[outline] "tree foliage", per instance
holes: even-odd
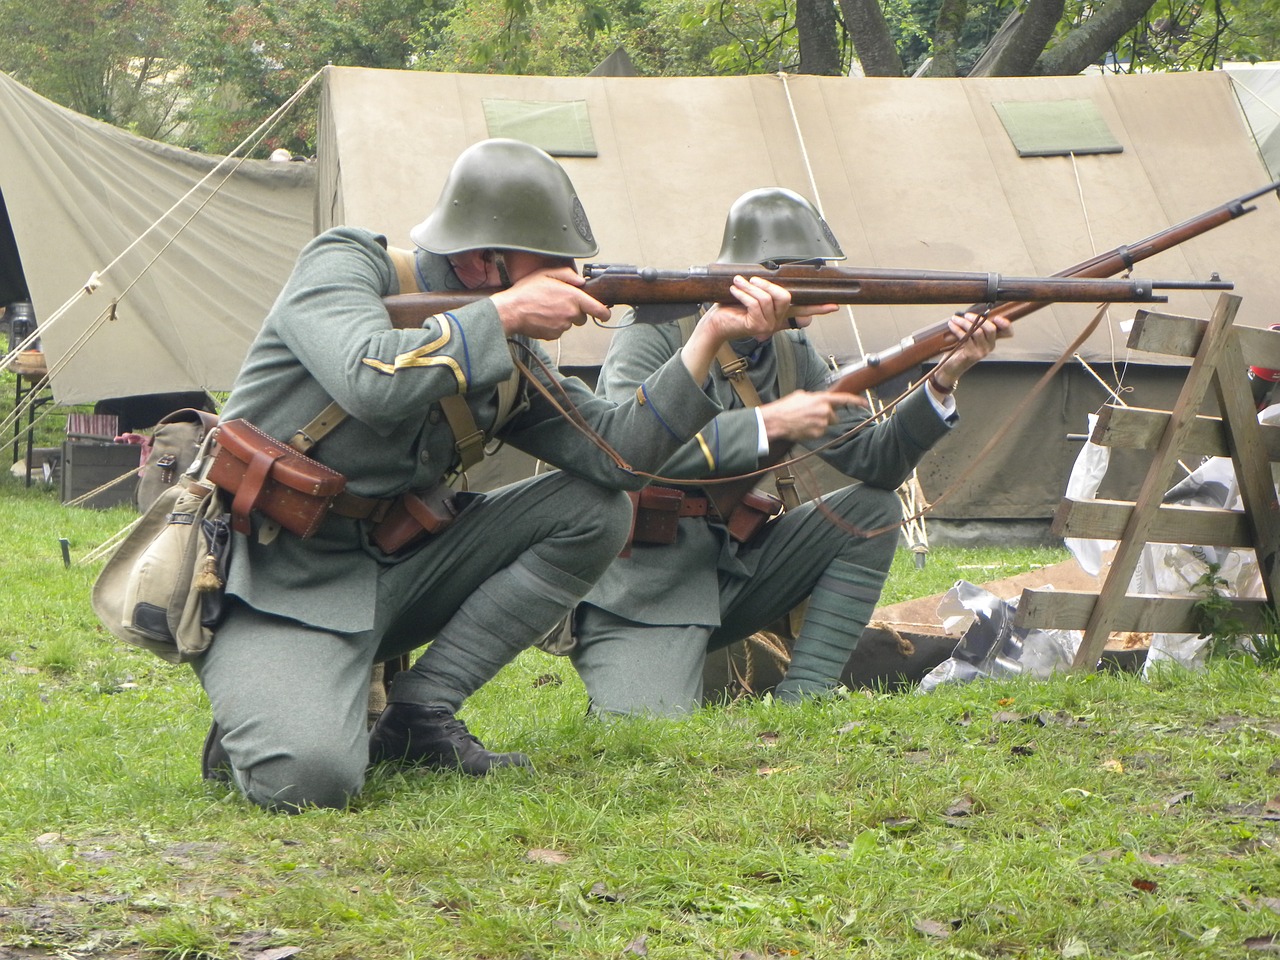
[[[178,93],[170,75],[181,47],[189,0],[46,0],[37,4],[27,0],[0,0],[0,68],[37,92],[80,113],[138,132],[153,139],[171,135],[178,123]]]
[[[434,0],[266,0],[260,3],[243,0],[205,0],[202,14],[190,38],[185,83],[188,95],[186,139],[190,145],[217,152],[229,151],[326,64],[366,67],[403,68],[412,64],[413,40],[435,20]],[[282,147],[305,154],[313,151],[315,126],[313,101],[290,113],[287,126],[269,135],[263,149]]]

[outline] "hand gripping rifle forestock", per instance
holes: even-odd
[[[1067,268],[1053,276],[1065,278],[1098,278],[1112,276],[1131,269],[1137,263],[1209,231],[1256,209],[1250,202],[1268,193],[1280,191],[1280,179],[1268,185],[1236,198],[1137,242],[1119,247]],[[858,362],[842,368],[833,375],[829,389],[841,392],[860,393],[911,370],[950,349],[957,342],[945,321],[916,332],[884,351],[868,355]],[[1032,302],[1021,298],[1019,302],[975,303],[968,311],[1002,316],[1012,321],[1028,315],[1045,306],[1047,301]]]
[[[993,273],[972,273],[899,269],[848,268],[817,264],[763,266],[756,264],[713,264],[681,270],[661,270],[624,264],[584,264],[582,289],[607,307],[625,303],[636,307],[638,322],[662,323],[694,311],[700,303],[737,303],[731,292],[734,276],[766,278],[789,290],[794,305],[839,304],[951,304],[979,300],[987,304],[1006,301],[1046,302],[1166,302],[1156,291],[1170,288],[1229,289],[1231,285],[1219,282],[1157,281],[1130,278],[1119,280],[1065,277],[1009,277]],[[395,328],[418,327],[429,317],[499,293],[495,287],[469,290],[417,293],[384,297],[384,303]]]

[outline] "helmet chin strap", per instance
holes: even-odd
[[[503,252],[499,250],[491,250],[493,262],[498,272],[502,287],[507,287],[511,286],[511,281]]]

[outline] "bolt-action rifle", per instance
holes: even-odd
[[[1113,276],[1133,268],[1134,264],[1169,249],[1256,209],[1250,202],[1268,193],[1277,192],[1280,196],[1280,180],[1236,198],[1132,244],[1122,245],[1052,275],[1061,278],[1097,278]],[[860,393],[911,370],[932,358],[948,351],[957,341],[944,321],[915,332],[891,347],[839,369],[831,378],[830,389],[841,392]],[[1044,301],[1033,302],[1026,298],[1003,298],[1006,302],[985,300],[970,307],[969,311],[1016,320],[1046,306]]]
[[[1280,179],[1268,185],[1238,197],[1132,244],[1123,245],[1067,268],[1053,276],[1065,278],[1094,278],[1110,276],[1131,269],[1136,263],[1169,249],[1256,209],[1250,202],[1271,192],[1280,193]],[[888,380],[918,368],[921,364],[950,350],[958,342],[944,321],[918,331],[891,347],[838,370],[830,378],[828,389],[839,392],[862,393]],[[704,489],[722,516],[726,516],[756,484],[758,477],[748,477],[709,485]],[[1046,302],[1022,299],[1000,303],[984,301],[967,308],[971,312],[993,314],[1016,320],[1045,306]],[[783,462],[792,445],[789,441],[772,446],[765,467]]]
[[[765,277],[790,291],[793,304],[950,304],[978,300],[990,303],[1015,300],[1038,303],[1059,302],[1167,302],[1167,297],[1156,292],[1167,289],[1231,289],[1231,284],[1216,280],[1207,282],[1053,277],[1007,277],[999,274],[917,270],[837,267],[815,262],[772,266],[753,264],[713,264],[681,270],[667,270],[618,264],[584,264],[582,290],[609,307],[620,304],[635,306],[637,322],[662,323],[693,312],[698,304],[714,302],[736,303],[730,292],[734,276]],[[419,327],[426,318],[496,294],[496,287],[468,290],[403,294],[383,298],[394,327]]]

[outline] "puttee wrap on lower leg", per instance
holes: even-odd
[[[395,675],[389,700],[447,707],[456,713],[466,699],[519,654],[552,629],[590,588],[590,583],[554,567],[528,550],[512,564],[489,578],[467,599],[411,669]]]
[[[837,687],[847,661],[878,603],[887,572],[836,559],[832,561],[815,586],[809,600],[807,616],[795,644],[786,674],[775,690],[775,699],[792,702],[831,691]]]

